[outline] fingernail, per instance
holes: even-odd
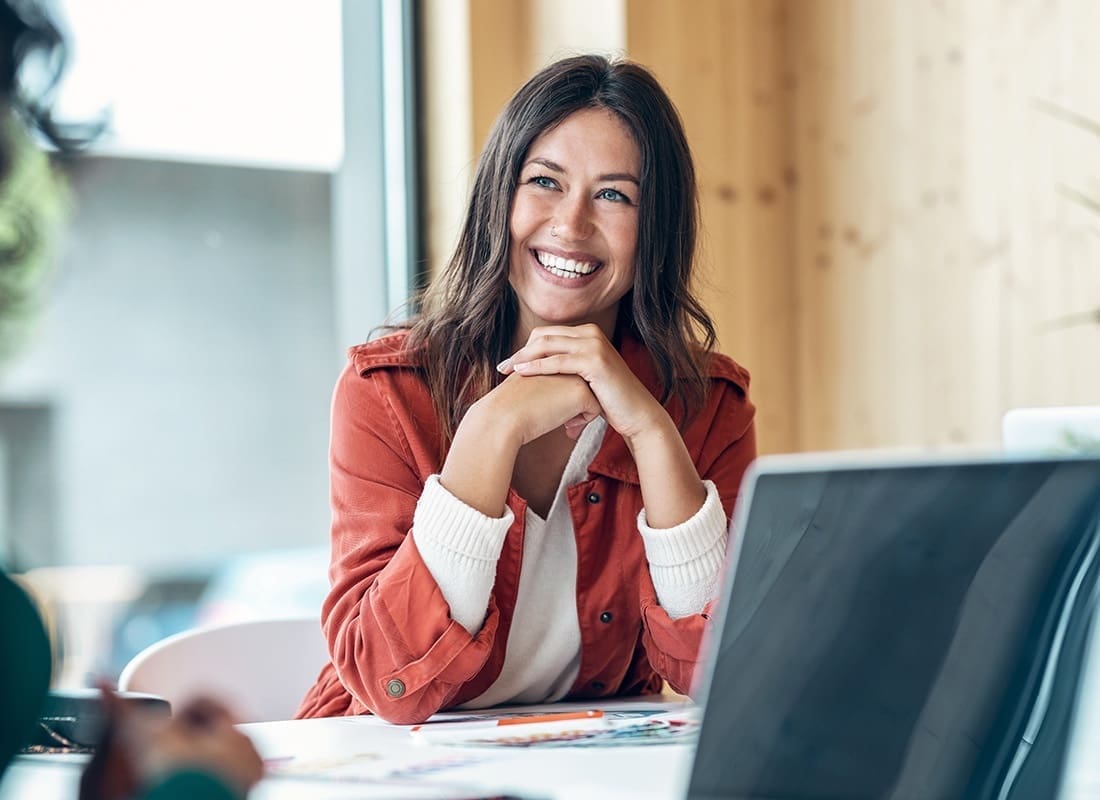
[[[518,372],[522,372],[528,370],[531,366],[530,362],[523,362],[521,363],[513,364],[512,367],[513,371]]]
[[[496,366],[496,370],[501,373],[505,373],[511,366],[511,358],[507,358],[502,361]]]

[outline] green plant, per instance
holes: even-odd
[[[0,134],[10,142],[8,168],[0,183],[0,362],[9,357],[27,333],[31,322],[42,303],[42,289],[51,264],[52,248],[67,200],[65,184],[51,164],[48,156],[29,141],[18,121],[10,117],[0,125]]]

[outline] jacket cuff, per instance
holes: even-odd
[[[644,508],[638,515],[638,527],[643,540],[658,601],[671,618],[675,619],[701,613],[707,603],[716,595],[724,564],[728,533],[728,524],[715,483],[705,480],[706,499],[697,513],[683,523],[667,529],[657,529],[647,526]]]
[[[415,510],[412,535],[422,559],[434,578],[450,608],[452,618],[474,635],[484,623],[491,591],[494,584],[497,564],[507,533],[514,519],[514,513],[507,506],[503,518],[490,518],[458,499],[440,484],[438,474],[428,478]]]

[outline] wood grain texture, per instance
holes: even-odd
[[[1055,322],[1100,306],[1100,213],[1089,217],[1061,196],[1059,186],[1095,177],[1100,140],[1060,125],[1038,107],[1048,99],[1081,111],[1097,110],[1096,53],[1080,31],[1097,29],[1097,6],[1087,2],[971,2],[964,4],[879,3],[874,0],[826,0],[798,6],[792,51],[798,80],[796,160],[806,181],[796,210],[799,323],[800,444],[806,449],[906,445],[936,446],[997,441],[1002,411],[1017,405],[1091,403],[1100,399],[1100,373],[1083,365],[1100,361],[1100,326],[1084,323],[1057,329]]]
[[[795,331],[797,308],[795,300],[793,208],[800,181],[790,140],[793,83],[785,63],[788,17],[784,0],[665,2],[661,0],[627,0],[627,55],[651,68],[668,91],[683,118],[698,173],[703,227],[700,257],[703,298],[717,325],[721,349],[745,365],[753,375],[752,396],[758,407],[758,432],[762,452],[797,450]]]

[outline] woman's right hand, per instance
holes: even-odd
[[[577,375],[526,376],[513,374],[471,406],[457,429],[440,475],[440,483],[456,497],[487,516],[502,517],[517,454],[522,446],[559,427],[575,439],[587,424],[601,414],[601,407],[586,382]]]
[[[513,374],[476,403],[474,408],[484,405],[478,412],[486,414],[498,424],[508,427],[515,432],[518,443],[516,449],[559,427],[564,427],[570,438],[576,439],[585,426],[603,412],[591,388],[581,377],[574,375],[525,376]]]

